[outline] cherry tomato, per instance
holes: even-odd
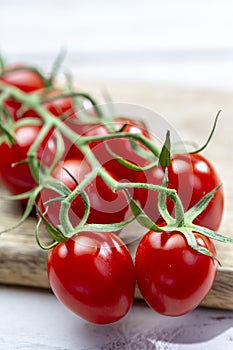
[[[89,216],[87,222],[90,223],[97,223],[108,224],[120,222],[124,220],[128,207],[128,202],[125,193],[121,191],[117,193],[113,192],[101,178],[98,175],[90,184],[86,186],[85,191],[89,198],[91,207]],[[64,169],[65,168],[76,179],[78,183],[81,183],[91,170],[90,166],[84,159],[67,159],[63,162],[60,162],[54,171],[52,175],[64,184],[71,190],[75,188],[76,184]],[[55,226],[60,224],[59,212],[60,210],[60,202],[53,202],[47,205],[45,204],[50,200],[59,197],[59,194],[52,190],[46,188],[41,191],[39,202],[39,206],[42,212],[44,212],[46,206],[46,218]],[[72,202],[69,211],[69,218],[74,227],[76,225],[81,221],[85,211],[84,203],[81,195],[77,195]]]
[[[83,232],[64,243],[60,243],[50,251],[48,259],[48,275],[51,287],[57,298],[67,307],[76,314],[88,321],[99,324],[106,324],[116,322],[127,314],[131,307],[134,298],[135,282],[135,275],[133,262],[128,250],[124,244],[117,236],[112,233]]]
[[[44,105],[46,109],[56,116],[59,116],[64,115],[67,119],[70,115],[75,114],[73,101],[71,97],[60,97],[62,98],[57,98],[53,100],[45,102]],[[52,91],[52,93],[48,94],[48,97],[53,95],[55,96],[63,93],[59,91]]]
[[[131,170],[124,166],[114,159],[112,155],[108,152],[108,148],[112,152],[128,161],[129,161],[138,166],[145,166],[146,160],[137,154],[133,149],[129,139],[123,138],[111,139],[104,141],[100,141],[92,142],[90,145],[93,152],[101,164],[106,168],[112,172],[114,172],[115,176],[120,179],[124,178],[127,179],[131,178],[136,179],[138,171]],[[132,119],[121,117],[115,118],[113,122],[106,126],[102,125],[97,125],[91,128],[85,132],[85,136],[107,135],[112,132],[107,127],[112,127],[117,131],[121,129],[125,125],[126,125],[122,132],[123,137],[125,133],[129,133],[142,135],[149,138],[149,133],[141,123]],[[142,147],[142,144],[139,145]]]
[[[159,232],[149,231],[142,239],[137,249],[135,262],[136,276],[139,288],[142,295],[151,308],[162,314],[170,316],[178,316],[190,312],[200,304],[211,288],[216,276],[217,268],[217,262],[212,258],[193,250],[188,244],[185,237],[180,232]],[[214,245],[208,238],[200,234],[195,233],[196,242],[201,247],[207,248],[215,255],[216,253]]]
[[[183,204],[185,211],[192,207],[196,203],[206,194],[221,184],[221,182],[216,171],[210,162],[205,157],[200,154],[180,154],[172,156],[171,164],[168,168],[169,187],[177,190]],[[204,226],[215,231],[217,231],[220,225],[223,213],[223,191],[221,187],[215,195],[207,207],[194,221],[194,223]],[[161,223],[162,221],[158,211],[157,204],[158,193],[154,191],[148,191],[143,189],[136,190],[135,198],[138,199],[143,209],[150,218],[157,223]],[[164,170],[161,168],[155,167],[144,173],[144,174],[148,183],[161,185],[164,175]],[[173,211],[173,203],[168,200],[168,209],[170,213]],[[140,178],[138,182],[144,182],[145,178]]]
[[[144,173],[141,171],[130,169],[119,163],[109,151],[112,152],[137,166],[145,166],[149,161],[135,153],[129,140],[124,137],[120,138],[101,141],[90,142],[90,146],[93,153],[102,166],[113,175],[117,180],[127,182],[137,182],[140,174],[146,180]],[[123,117],[115,118],[113,122],[109,123],[109,127],[113,127],[117,130],[119,130],[126,124],[127,124],[122,133],[137,133],[149,138],[149,134],[142,123]],[[84,136],[90,137],[95,136],[103,136],[111,133],[107,126],[100,124],[94,126],[86,125],[86,131],[84,131]],[[129,191],[133,197],[133,188]],[[75,151],[73,148],[73,157],[75,157]],[[143,146],[138,141],[138,145]],[[78,152],[76,157],[80,156]]]
[[[5,71],[3,73],[0,77],[0,81],[16,87],[24,92],[29,93],[45,88],[45,82],[40,74],[35,71],[24,66],[19,66],[11,69],[11,67]],[[19,118],[18,113],[19,110],[22,105],[19,101],[17,101],[9,97],[5,102],[5,106],[10,114],[11,114],[16,121]]]
[[[7,142],[3,142],[0,146],[0,155],[1,153],[0,162],[0,175],[2,180],[7,188],[14,194],[19,194],[30,190],[34,188],[36,184],[34,179],[31,173],[30,168],[28,164],[24,162],[27,158],[27,154],[32,144],[37,137],[41,129],[41,126],[30,125],[26,126],[23,126],[16,129],[15,134],[16,143],[12,145],[8,144]],[[48,135],[43,142],[39,148],[37,155],[39,160],[41,160],[43,154],[44,148],[47,143],[46,139],[51,139],[47,149],[46,156],[43,156],[43,164],[49,166],[54,158],[56,150],[56,141]]]
[[[45,98],[49,98],[56,97],[57,95],[58,98],[54,99],[48,101],[43,103],[43,105],[49,112],[58,117],[63,117],[63,119],[65,119],[74,114],[74,108],[73,101],[71,97],[59,97],[59,95],[62,95],[63,91],[57,90],[55,90],[55,89],[48,92],[44,90],[42,96]],[[26,117],[41,118],[36,112],[30,109],[23,113],[22,117],[24,118]]]
[[[13,66],[12,70],[10,67],[4,72],[0,78],[2,81],[10,85],[14,86],[23,91],[29,93],[37,90],[42,89],[45,87],[45,83],[41,75],[35,71],[27,67],[24,66],[20,67],[21,66],[14,68]]]
[[[73,98],[69,97],[70,96],[64,97],[58,97],[64,93],[62,90],[55,90],[55,89],[45,93],[44,97],[48,98],[51,97],[57,97],[56,99],[50,100],[43,104],[46,109],[55,116],[60,118],[64,121],[64,125],[70,127],[73,131],[77,133],[77,138],[84,133],[86,126],[80,123],[80,119],[78,115],[75,111],[75,107],[74,103]],[[63,135],[63,140],[65,144],[65,150],[63,158],[82,158],[83,154],[78,147],[71,142],[68,138]],[[27,118],[25,117],[34,118],[41,118],[34,110],[30,109],[23,113],[22,118]],[[62,132],[62,125],[61,130]]]

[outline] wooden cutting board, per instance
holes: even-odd
[[[214,117],[219,109],[223,110],[214,136],[208,147],[203,154],[207,156],[215,166],[222,179],[225,195],[225,210],[220,232],[225,235],[233,237],[233,232],[231,216],[233,212],[233,186],[232,182],[233,170],[233,136],[233,94],[215,91],[194,90],[160,87],[147,85],[106,84],[103,90],[103,84],[94,83],[89,84],[80,82],[81,89],[92,93],[99,101],[103,101],[101,91],[106,91],[106,87],[114,103],[122,110],[136,115],[138,113],[137,117],[144,120],[153,133],[161,132],[158,121],[165,121],[165,127],[169,126],[181,139],[194,141],[199,145],[203,144],[207,137],[213,123]],[[8,232],[0,237],[0,283],[47,288],[49,288],[46,270],[46,260],[47,254],[36,245],[34,233],[37,219],[30,217],[23,225],[13,231]],[[233,310],[233,245],[220,243],[217,244],[218,257],[222,265],[219,270],[216,280],[209,294],[203,302],[202,306],[214,307]],[[20,206],[16,203],[0,200],[0,230],[13,226],[18,222],[21,214]],[[138,290],[135,296],[140,297]],[[1,194],[5,191],[2,187]]]

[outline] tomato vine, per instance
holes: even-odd
[[[193,308],[185,304],[191,301],[184,300],[184,305],[177,312],[165,305],[159,305],[163,302],[153,294],[145,279],[146,270],[150,271],[150,282],[155,278],[156,284],[160,285],[156,275],[156,270],[143,263],[146,259],[146,250],[150,251],[152,262],[156,262],[156,255],[166,254],[162,241],[168,242],[170,237],[182,237],[183,253],[196,254],[201,266],[204,255],[212,275],[208,288],[203,286],[204,282],[196,281],[202,291],[197,297],[195,306],[199,304],[210,288],[214,279],[217,259],[215,250],[208,240],[233,243],[233,239],[217,232],[223,209],[223,197],[221,184],[211,164],[199,154],[208,144],[214,132],[220,112],[217,113],[211,133],[203,146],[183,156],[173,152],[169,129],[162,147],[158,147],[143,130],[143,125],[129,118],[110,118],[92,96],[85,92],[74,92],[70,86],[60,89],[55,86],[56,64],[48,79],[37,69],[29,67],[17,67],[7,71],[2,64],[2,73],[0,77],[0,146],[14,153],[14,157],[0,162],[2,176],[8,184],[17,176],[17,170],[21,166],[21,172],[29,173],[27,191],[19,191],[23,179],[19,179],[18,190],[11,195],[2,197],[11,200],[17,200],[26,202],[26,208],[18,225],[23,224],[36,204],[38,216],[38,223],[36,227],[36,240],[41,248],[49,251],[49,273],[53,274],[51,282],[57,296],[72,309],[64,294],[64,289],[57,287],[60,272],[54,270],[52,259],[56,260],[58,265],[62,264],[57,255],[61,249],[66,250],[71,249],[72,259],[65,262],[69,268],[72,260],[80,264],[71,240],[79,243],[85,241],[101,250],[109,240],[116,246],[125,243],[114,236],[135,221],[148,230],[138,245],[135,263],[136,274],[141,292],[148,304],[161,313],[175,315],[184,313]],[[111,246],[111,253],[108,258],[112,265],[112,273],[120,283],[126,284],[125,280],[120,279],[112,259],[115,255],[123,271],[125,267],[124,258],[127,260],[130,292],[127,296],[127,304],[119,313],[113,308],[114,300],[109,300],[112,316],[99,318],[89,305],[86,319],[99,323],[114,322],[126,313],[132,303],[132,291],[136,287],[132,261],[124,247],[118,255]],[[194,166],[198,161],[208,170],[207,179],[202,184],[203,190],[196,191],[194,177],[190,172],[197,173],[199,168]],[[30,93],[24,80],[21,84],[14,82],[14,73],[26,71],[31,77],[41,79],[41,85],[33,85],[31,80]],[[33,141],[26,144],[26,133],[23,148],[19,144],[19,131],[24,132],[26,127],[34,128],[35,137]],[[95,256],[97,248],[92,251],[84,245],[79,254],[95,254],[86,260],[90,270],[94,259],[102,264]],[[75,295],[77,302],[74,308],[81,316],[85,315],[83,295]],[[47,245],[40,240],[40,227],[43,222],[51,239]],[[209,225],[202,224],[210,212],[217,214],[220,218]],[[185,186],[199,193],[189,194],[193,197],[186,206],[187,195]],[[75,274],[74,281],[70,284],[64,277],[64,282],[72,291],[72,283],[83,283]],[[177,172],[184,176],[186,182],[180,184],[181,191],[178,187]],[[182,170],[176,171],[173,166],[177,160],[185,165]],[[83,99],[88,101],[92,108],[91,113],[82,106]],[[156,231],[161,239],[160,245],[156,240],[155,251],[150,240],[155,240]],[[59,102],[68,104],[60,111],[54,104]],[[102,304],[103,300],[96,300],[97,310]],[[109,160],[103,163],[102,158],[105,154]],[[100,186],[100,195],[93,192]],[[89,129],[96,126],[99,131]],[[99,154],[94,148],[100,147]],[[168,305],[171,300],[166,295]],[[186,269],[188,265],[181,261]],[[174,248],[174,255],[179,248]],[[110,287],[107,282],[106,291]],[[121,307],[119,301],[118,312]],[[62,55],[58,60],[59,65]],[[67,158],[71,161],[68,165]]]

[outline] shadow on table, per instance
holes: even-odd
[[[233,327],[233,313],[225,311],[199,308],[187,315],[179,317],[167,317],[156,314],[142,302],[135,302],[135,305],[127,317],[113,325],[100,326],[84,322],[83,327],[82,334],[89,339],[88,343],[91,344],[84,350],[92,350],[97,349],[102,350],[149,349],[172,349],[176,348],[176,344],[179,344],[179,349],[184,349],[189,348],[188,344],[193,350],[197,344],[202,344],[215,339],[228,330]]]

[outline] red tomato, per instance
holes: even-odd
[[[74,108],[73,101],[71,97],[60,97],[62,98],[57,98],[46,102],[43,104],[46,109],[54,115],[58,117],[62,117],[65,119],[74,114]],[[55,90],[51,90],[53,91],[46,92],[46,90],[43,96],[47,98],[61,95],[64,91]],[[40,118],[40,116],[34,111],[30,109],[25,112],[24,112],[22,116],[23,118],[27,117]]]
[[[80,124],[80,119],[78,115],[75,111],[75,108],[73,98],[69,97],[59,97],[59,95],[62,95],[63,91],[57,90],[53,90],[45,94],[45,97],[50,97],[57,96],[58,98],[48,101],[44,103],[44,107],[51,113],[55,116],[64,119],[64,124],[68,126],[77,133],[77,140],[80,134],[81,136],[87,126]],[[63,135],[63,140],[65,144],[65,149],[64,158],[82,158],[83,154],[78,147],[71,142],[68,138]],[[41,118],[36,112],[30,109],[23,113],[22,118]],[[62,132],[62,125],[61,128]]]
[[[90,223],[97,223],[108,224],[120,222],[124,220],[128,207],[128,202],[125,193],[122,191],[116,193],[111,190],[99,176],[98,176],[84,189],[89,198],[91,207],[89,216],[87,222]],[[67,159],[63,162],[60,162],[53,172],[53,176],[58,179],[63,183],[72,191],[76,186],[75,182],[71,178],[63,168],[67,169],[76,179],[80,184],[91,170],[90,165],[85,160],[79,159]],[[46,217],[55,227],[60,224],[59,212],[60,210],[60,202],[54,202],[47,205],[45,204],[50,200],[59,197],[60,195],[54,191],[49,189],[43,189],[39,201],[39,206],[42,212],[43,212],[47,206]],[[69,211],[69,217],[73,226],[77,225],[83,217],[85,210],[84,204],[81,195],[77,195],[71,204]]]
[[[128,250],[124,244],[117,236],[112,233],[82,232],[66,242],[59,244],[50,251],[48,259],[48,275],[51,287],[57,298],[67,307],[72,311],[89,322],[100,324],[106,324],[116,322],[127,314],[131,307],[134,298],[135,282],[135,275],[133,262]]]
[[[202,198],[206,194],[221,184],[221,182],[214,168],[209,161],[200,154],[181,154],[177,155],[173,155],[171,164],[168,168],[169,187],[177,190],[183,204],[185,211],[190,208]],[[220,188],[205,210],[194,220],[194,223],[204,226],[215,231],[217,231],[220,225],[223,213],[223,190]],[[158,193],[154,191],[150,191],[143,189],[138,189],[134,198],[138,199],[143,209],[150,218],[157,223],[161,223],[162,221],[158,211],[157,204]],[[162,168],[155,167],[144,173],[147,183],[149,183],[161,185],[164,176],[164,172]],[[171,213],[173,209],[173,203],[168,200],[168,209]],[[144,178],[138,180],[138,182],[145,182]]]
[[[63,98],[58,98],[44,103],[45,108],[49,111],[56,116],[66,115],[66,118],[75,113],[73,101],[71,97],[61,97]],[[56,93],[59,97],[59,94],[62,94],[62,91],[54,91],[47,96],[56,96]]]
[[[16,164],[27,159],[27,154],[32,144],[37,137],[41,129],[41,126],[28,125],[30,126],[24,126],[17,128],[15,132],[16,144],[10,145],[5,142],[0,145],[0,152],[1,156],[0,161],[0,174],[1,178],[5,185],[13,194],[17,194],[25,192],[33,189],[36,184],[34,179],[32,176],[29,165],[26,163]],[[46,156],[43,157],[43,164],[49,166],[53,160],[56,150],[56,142],[48,134],[48,138],[50,138],[50,142],[48,147]],[[47,143],[47,139],[45,139],[38,151],[37,155],[39,160],[41,160],[43,153],[44,148]]]
[[[137,249],[135,262],[136,276],[139,288],[142,295],[151,308],[162,314],[170,316],[178,316],[190,312],[200,304],[211,288],[216,276],[217,268],[217,264],[215,260],[192,249],[188,244],[185,237],[180,232],[159,232],[149,231],[142,239]],[[196,242],[201,247],[207,248],[214,254],[216,253],[213,242],[203,235],[195,233]]]
[[[23,67],[15,67],[18,69],[8,69],[4,72],[0,78],[0,81],[16,87],[24,92],[29,93],[45,88],[45,83],[41,75],[35,71],[30,69],[27,67],[21,66]],[[18,112],[21,106],[21,103],[11,98],[10,98],[5,101],[5,105],[8,111],[14,118],[16,121],[18,118]]]
[[[25,92],[29,93],[37,90],[42,89],[45,87],[45,83],[41,75],[37,73],[37,72],[27,67],[21,66],[23,67],[15,67],[18,69],[10,69],[10,68],[5,71],[0,78],[2,81],[8,84],[16,87]]]
[[[112,155],[108,152],[107,147],[114,153],[128,161],[129,161],[138,166],[144,166],[148,163],[146,160],[137,154],[136,154],[131,145],[130,140],[122,137],[123,138],[112,139],[104,141],[99,141],[91,143],[90,145],[95,155],[102,165],[106,167],[106,169],[114,173],[117,178],[122,179],[135,179],[139,173],[137,171],[131,170],[120,164],[118,161],[114,160]],[[129,133],[142,135],[149,138],[149,133],[141,123],[128,118],[120,117],[122,118],[115,118],[113,122],[109,123],[109,127],[114,127],[117,131],[121,129],[125,124],[127,124],[122,133],[123,137],[125,133]],[[111,133],[106,126],[102,125],[96,125],[85,132],[85,136],[107,135]],[[142,144],[139,145],[143,148]]]
[[[139,173],[145,179],[143,172],[129,169],[123,165],[118,162],[108,151],[108,149],[117,155],[134,164],[138,166],[144,166],[149,163],[147,160],[135,153],[133,149],[129,140],[125,138],[119,138],[110,140],[90,142],[90,146],[92,151],[97,159],[104,168],[112,174],[113,174],[116,179],[120,181],[133,182],[138,182]],[[114,121],[109,123],[109,126],[113,127],[117,130],[120,130],[124,124],[128,124],[122,132],[122,134],[127,133],[137,133],[144,136],[149,138],[149,133],[145,128],[142,123],[128,118],[121,117],[114,119]],[[84,136],[102,136],[110,134],[111,132],[106,126],[101,124],[98,124],[94,126],[86,125],[86,131],[84,131]],[[75,151],[73,148],[73,157],[75,157]],[[130,190],[131,195],[133,196],[133,190]],[[143,146],[141,143],[140,145],[142,148]],[[77,152],[77,158],[79,155]]]

